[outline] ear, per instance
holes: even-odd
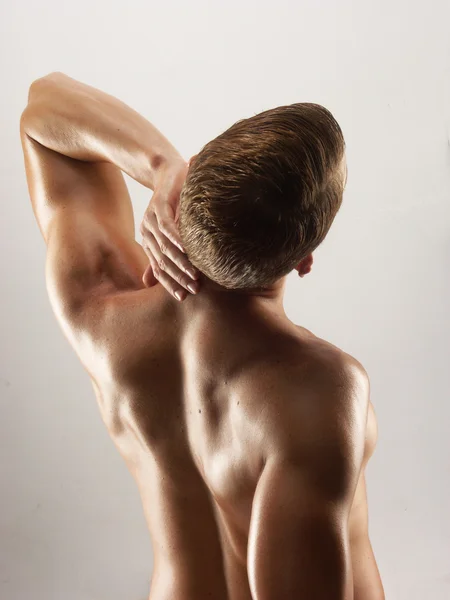
[[[311,253],[301,260],[295,268],[295,270],[297,270],[300,277],[303,277],[311,271],[313,262],[313,257],[312,253]]]

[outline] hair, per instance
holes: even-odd
[[[179,227],[182,241],[191,263],[212,280],[228,289],[265,288],[287,274],[323,241],[341,205],[344,186],[341,167],[345,144],[341,129],[330,111],[318,104],[298,103],[271,109],[239,121],[204,146],[191,162],[180,196]]]

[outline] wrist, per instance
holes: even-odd
[[[186,173],[189,165],[178,152],[173,152],[169,154],[157,154],[153,156],[150,162],[154,187],[154,189],[159,188],[166,182],[168,177],[171,178],[173,174],[181,172]]]

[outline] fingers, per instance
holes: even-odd
[[[157,227],[161,222],[155,214],[150,220],[155,219],[154,225],[151,229],[153,235],[158,243],[161,253],[168,257],[178,268],[180,270],[187,274],[192,279],[197,279],[199,275],[198,271],[192,266],[187,257],[179,248],[172,244],[171,240]]]
[[[184,252],[184,248],[174,219],[172,208],[167,204],[163,204],[158,207],[158,211],[154,213],[157,223],[159,229],[165,237],[169,239],[174,245],[178,247],[181,252]]]
[[[142,280],[145,286],[148,287],[152,287],[158,283],[158,281],[154,275],[153,270],[151,266],[151,264],[150,263],[143,275]]]
[[[149,258],[154,277],[178,300],[185,298],[188,291],[194,294],[198,292],[199,288],[199,282],[193,280],[170,259],[168,255],[162,253],[159,245],[155,237],[148,229],[145,234],[144,248]]]
[[[186,290],[176,284],[176,282],[168,275],[163,271],[159,270],[157,278],[160,282],[165,288],[170,293],[180,302],[184,300],[187,296]]]
[[[147,236],[154,236],[159,247],[152,251],[157,261],[164,261],[164,257],[168,257],[173,264],[181,271],[187,274],[192,279],[197,279],[199,275],[198,270],[193,267],[184,253],[178,249],[166,235],[160,231],[158,218],[155,213],[150,212],[141,227],[141,232],[147,243]]]
[[[152,288],[152,281],[156,282],[160,281],[163,286],[170,294],[178,300],[182,301],[186,298],[187,294],[186,290],[181,287],[176,281],[172,279],[162,271],[160,270],[149,248],[144,248],[149,259],[150,265],[144,274],[143,279],[144,284],[151,283],[147,286]],[[150,271],[152,275],[149,275]]]

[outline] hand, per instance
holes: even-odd
[[[150,264],[143,275],[143,282],[148,288],[154,285],[159,281],[178,301],[183,301],[187,296],[188,292],[197,293],[199,286],[198,278],[200,272],[192,266],[184,252],[177,226],[180,193],[190,165],[181,159],[164,166],[158,175],[153,195],[141,225],[141,232],[143,236],[143,247],[149,259]]]

